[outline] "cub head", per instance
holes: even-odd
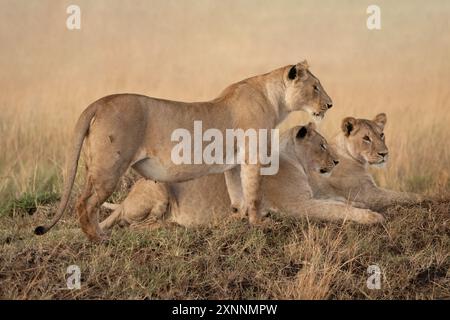
[[[382,166],[388,161],[388,149],[385,143],[385,136],[383,131],[387,120],[386,114],[380,112],[373,120],[361,119],[356,119],[350,116],[342,120],[342,129],[344,133],[344,139],[347,150],[351,156],[359,161],[373,165],[377,165]]]
[[[335,166],[339,163],[337,155],[328,144],[325,138],[316,131],[315,124],[311,123],[304,126],[298,126],[291,129],[291,133],[294,143],[294,147],[289,149],[292,154],[302,165],[306,171],[313,171],[325,175],[329,175]]]
[[[324,116],[327,110],[331,108],[333,104],[331,99],[328,95],[318,79],[309,71],[309,67],[306,60],[293,66],[286,67],[284,74],[286,88],[285,95],[286,104],[289,111],[293,111],[302,110],[308,112],[316,120],[321,120]]]

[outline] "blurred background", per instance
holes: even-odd
[[[0,0],[0,202],[26,193],[60,192],[65,154],[76,119],[84,108],[97,99],[108,94],[130,92],[176,100],[192,101],[213,99],[225,87],[242,79],[306,59],[335,103],[321,124],[321,130],[329,139],[338,132],[342,118],[348,116],[372,118],[379,112],[386,112],[388,117],[386,134],[391,156],[387,169],[375,172],[377,180],[382,186],[432,194],[449,192],[450,90],[450,0],[421,1],[343,1],[193,0],[95,0]],[[81,30],[66,29],[67,7],[76,3],[81,9]],[[368,30],[366,8],[375,3],[381,8],[381,30]],[[307,121],[305,115],[299,114],[289,118],[287,126]]]

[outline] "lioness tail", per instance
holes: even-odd
[[[42,235],[49,231],[61,218],[66,208],[75,179],[80,155],[84,139],[89,129],[91,121],[96,113],[98,104],[94,103],[84,110],[80,116],[75,127],[74,134],[74,143],[70,151],[67,159],[66,168],[68,175],[64,185],[62,198],[55,216],[49,224],[45,226],[39,226],[35,228],[34,233],[37,235]]]

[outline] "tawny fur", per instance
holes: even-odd
[[[292,128],[281,136],[281,149],[280,169],[277,175],[269,176],[263,176],[261,185],[263,213],[274,211],[297,217],[309,217],[314,219],[333,220],[342,220],[346,219],[360,223],[375,223],[383,221],[383,217],[378,213],[365,209],[358,209],[340,201],[313,199],[313,193],[308,182],[307,171],[322,172],[330,172],[337,162],[337,158],[323,137],[314,130],[314,125],[310,124],[302,128],[308,133],[303,137],[299,136],[301,127]],[[164,215],[164,220],[174,222],[186,226],[192,226],[206,224],[221,220],[229,215],[230,200],[226,192],[227,188],[223,174],[215,174],[187,182],[170,184],[169,188],[176,205],[168,207]],[[101,228],[110,229],[115,223],[139,224],[148,219],[155,203],[165,204],[169,200],[164,196],[157,199],[153,196],[166,186],[141,179],[132,189],[127,197],[105,221],[101,223]]]
[[[373,120],[357,119],[350,117],[345,118],[342,123],[342,132],[336,136],[331,146],[335,149],[341,162],[332,172],[330,177],[325,178],[315,173],[310,173],[310,181],[315,198],[332,199],[345,199],[361,206],[377,211],[381,210],[389,206],[411,204],[423,201],[424,197],[418,194],[393,191],[378,187],[368,170],[368,166],[383,166],[388,160],[388,149],[385,142],[385,137],[383,131],[388,117],[383,113],[377,115]]]

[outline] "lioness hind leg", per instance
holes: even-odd
[[[98,209],[101,203],[108,198],[112,191],[108,192],[108,190],[103,190],[99,192],[96,192],[91,177],[88,176],[84,190],[78,200],[77,205],[77,212],[82,230],[83,230],[90,240],[95,241],[99,241],[103,240],[107,238],[105,233],[101,230],[98,221]]]
[[[82,230],[83,230],[90,240],[95,241],[99,241],[107,239],[107,236],[100,227],[98,219],[98,211],[101,204],[106,201],[113,192],[117,184],[120,177],[125,170],[123,170],[117,174],[112,174],[94,175],[88,171],[86,184],[84,190],[78,200],[77,205],[77,211]]]

